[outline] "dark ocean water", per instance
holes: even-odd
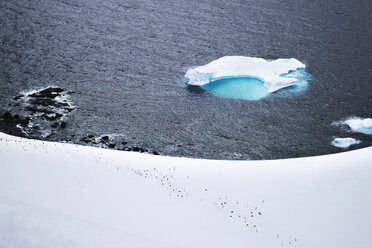
[[[211,1],[195,0],[179,1],[67,0],[61,1],[49,0],[21,1],[0,1],[0,112],[6,111],[19,92],[55,85],[67,90],[76,108],[66,118],[67,126],[51,135],[46,139],[79,143],[81,138],[91,134],[97,136],[107,134],[121,135],[127,142],[167,155],[222,159],[272,159],[326,154],[343,151],[330,145],[333,137],[355,137],[363,141],[353,149],[372,145],[372,136],[350,133],[345,129],[330,124],[335,121],[351,116],[372,117],[372,0],[352,1],[297,0],[289,1],[266,0],[258,1],[243,1],[233,0]],[[202,65],[225,55],[255,56],[269,59],[284,58],[296,58],[307,65],[306,71],[313,76],[305,93],[288,97],[271,97],[258,101],[248,101],[216,97],[197,88],[185,87],[184,74],[192,66]]]

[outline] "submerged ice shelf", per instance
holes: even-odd
[[[188,85],[199,86],[217,96],[231,98],[236,98],[248,100],[258,100],[272,93],[284,88],[295,86],[304,88],[310,75],[305,72],[305,65],[296,59],[280,59],[269,61],[261,58],[238,56],[225,56],[206,65],[193,68],[188,70],[185,76],[188,80]]]
[[[203,89],[215,95],[220,97],[241,99],[248,100],[257,100],[261,99],[265,97],[269,94],[268,90],[263,85],[262,81],[255,78],[232,78],[230,79],[225,79],[216,81],[212,83],[209,83],[201,86]]]

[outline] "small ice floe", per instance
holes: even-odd
[[[188,70],[185,76],[188,80],[188,84],[194,86],[199,86],[203,89],[217,96],[229,98],[235,98],[249,100],[258,100],[278,90],[292,86],[298,86],[302,87],[306,84],[310,77],[305,71],[305,65],[296,59],[292,58],[288,59],[266,60],[261,58],[238,56],[224,56],[205,65],[194,68]]]
[[[360,144],[361,142],[362,141],[352,138],[349,137],[345,138],[335,138],[331,143],[333,146],[344,149],[348,149],[349,147],[353,145]]]
[[[366,119],[355,117],[353,117],[348,119],[341,123],[348,125],[352,131],[366,134],[371,135],[372,135],[372,118],[364,118]]]

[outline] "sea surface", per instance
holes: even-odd
[[[83,141],[86,136],[95,137],[119,137],[128,144],[164,155],[219,159],[276,159],[326,154],[345,151],[330,145],[334,137],[355,137],[363,142],[350,148],[355,149],[372,145],[372,136],[352,133],[347,129],[330,124],[351,116],[372,117],[372,0],[345,1],[301,0],[280,1],[276,0],[247,1],[237,0],[178,0],[170,1],[150,0],[134,1],[112,0],[18,0],[0,2],[0,114],[17,105],[14,99],[22,92],[53,86],[63,88],[75,108],[64,117],[65,127],[52,129],[51,133],[37,138],[91,145],[95,144]],[[307,65],[306,70],[312,77],[305,92],[298,94],[273,93],[280,95],[253,101],[217,97],[197,87],[187,87],[184,75],[190,67],[202,65],[226,55],[235,55],[261,57],[266,59],[295,58]]]

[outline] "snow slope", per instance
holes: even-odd
[[[167,157],[32,140],[15,137],[0,133],[0,247],[152,247],[183,247],[187,248],[208,247],[262,247],[355,248],[372,248],[372,165],[371,161],[372,147],[331,155],[294,159],[263,161],[218,161]]]

